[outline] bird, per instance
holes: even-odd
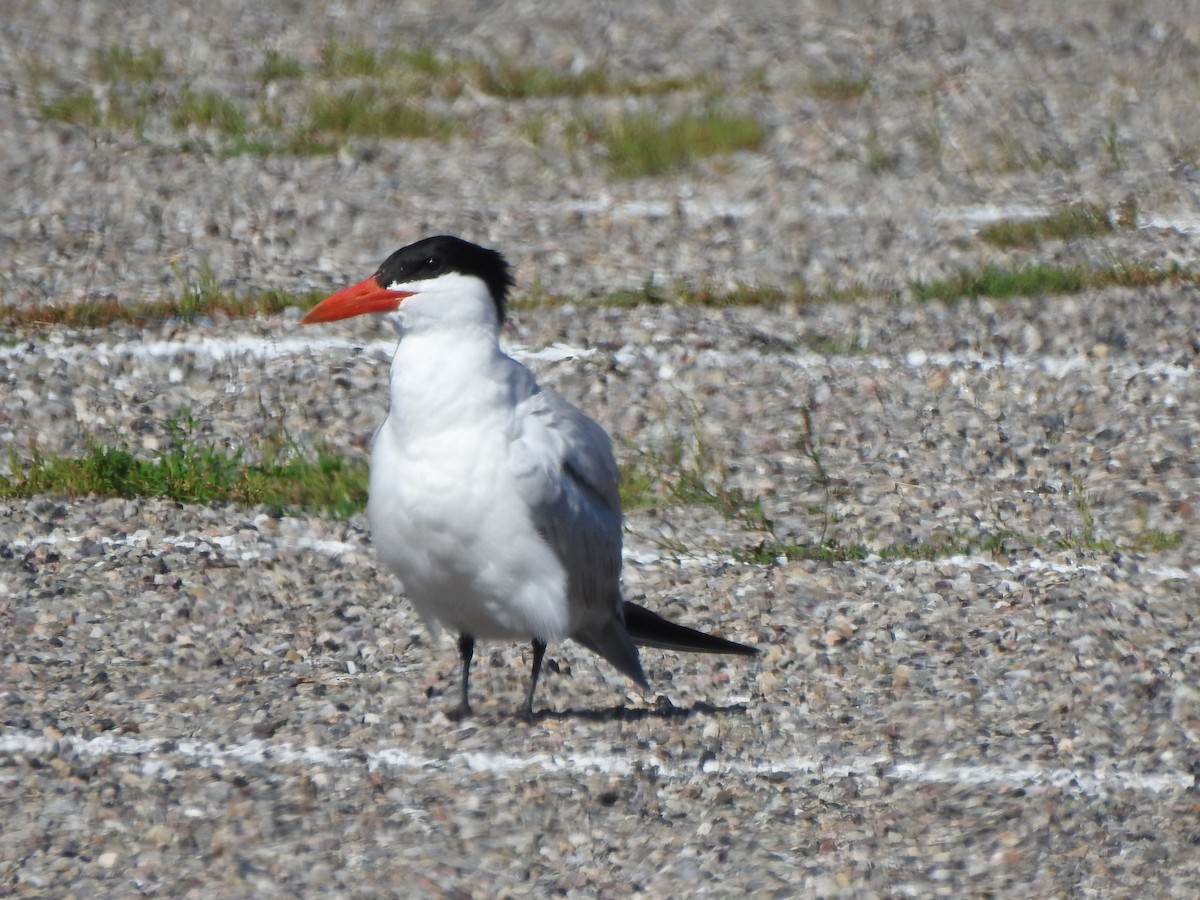
[[[476,640],[529,640],[532,645],[532,670],[523,710],[526,719],[534,719],[534,696],[548,644],[569,638],[597,654],[645,690],[650,687],[639,658],[638,645],[674,650],[754,656],[758,649],[683,626],[623,598],[620,584],[623,522],[612,441],[602,426],[554,391],[540,385],[531,371],[500,349],[499,336],[514,275],[502,254],[448,234],[421,239],[392,253],[369,278],[326,296],[299,320],[305,325],[372,313],[389,318],[399,337],[389,373],[389,408],[371,443],[367,515],[376,557],[396,578],[432,635],[442,626],[456,632],[461,668],[458,705],[448,713],[456,720],[470,714],[469,679]]]

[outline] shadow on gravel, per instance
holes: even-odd
[[[570,708],[562,710],[543,710],[534,712],[534,720],[571,720],[600,722],[685,719],[695,715],[721,716],[746,714],[747,704],[736,704],[722,707],[703,701],[699,701],[688,707],[675,706],[664,696],[660,696],[654,707],[637,707],[617,706],[606,708]]]

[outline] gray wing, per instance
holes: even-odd
[[[619,602],[619,579],[621,563],[622,526],[618,485],[619,477],[610,439],[602,427],[553,391],[540,388],[522,403],[519,434],[512,447],[519,489],[528,506],[535,527],[554,550],[568,573],[571,601],[590,611],[615,608]]]
[[[576,625],[571,637],[603,657],[636,682],[646,687],[637,650],[625,626],[620,586],[622,535],[618,472],[610,439],[602,427],[553,391],[536,388],[520,406],[519,432],[511,448],[518,487],[526,502],[535,527],[556,554],[567,573],[569,602]]]

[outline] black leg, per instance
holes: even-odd
[[[535,691],[547,645],[535,637],[532,641],[533,658],[530,684],[526,700],[524,711],[526,719],[532,721],[534,717],[533,708],[533,703]]]
[[[472,661],[475,641],[473,637],[464,633],[458,637],[458,646],[461,662],[461,692],[459,705],[448,714],[453,719],[458,720],[470,715],[471,711],[469,700],[469,685],[470,667]]]

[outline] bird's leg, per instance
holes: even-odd
[[[524,715],[527,720],[532,721],[534,717],[533,708],[533,703],[535,691],[547,645],[544,641],[534,638],[532,641],[533,657],[530,684],[524,708]]]
[[[471,711],[469,700],[469,677],[475,642],[474,638],[470,635],[463,633],[458,637],[458,646],[461,662],[461,688],[460,701],[457,707],[449,712],[450,719],[459,720],[470,715]]]

